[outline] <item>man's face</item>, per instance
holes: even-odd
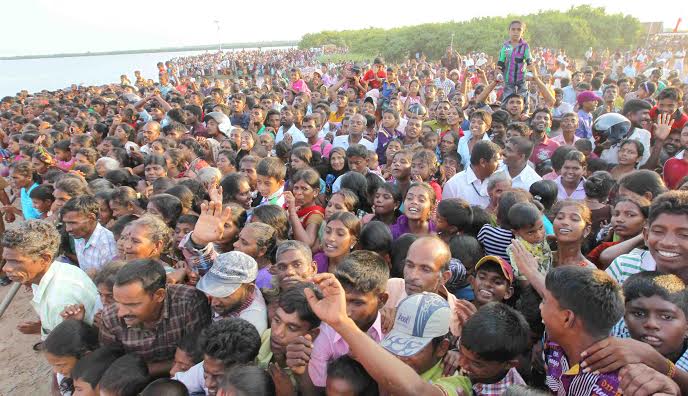
[[[490,265],[496,268],[486,270],[481,267],[472,278],[471,284],[475,295],[475,305],[481,306],[491,302],[502,302],[510,298],[513,293],[513,289],[502,273],[496,267],[496,264],[485,264],[484,266]]]
[[[246,162],[240,164],[240,172],[244,175],[249,179],[249,184],[252,190],[255,190],[257,186],[257,175],[255,166]]]
[[[507,142],[505,146],[504,155],[504,163],[509,167],[515,167],[519,165],[522,165],[524,160],[524,156],[518,152],[517,145],[511,142]]]
[[[578,125],[578,118],[574,116],[569,116],[562,118],[561,125],[561,127],[562,131],[567,132],[575,131]]]
[[[146,124],[142,132],[143,132],[143,140],[144,144],[148,144],[155,140],[159,137],[160,133],[160,131],[152,125],[150,124]]]
[[[656,295],[649,297],[639,297],[627,302],[624,318],[630,334],[632,338],[649,344],[664,356],[669,356],[683,349],[686,336],[688,332],[688,327],[685,314],[677,305],[661,297]]]
[[[567,160],[562,167],[561,174],[562,180],[570,184],[577,183],[581,180],[585,172],[585,168],[577,161],[573,160]]]
[[[276,258],[276,264],[270,267],[270,272],[276,279],[281,289],[287,289],[296,282],[302,282],[308,280],[312,275],[316,273],[317,269],[313,261],[309,262],[298,250],[292,249],[284,252]]]
[[[465,374],[465,375],[469,377],[472,383],[483,383],[488,384],[497,382],[505,376],[506,372],[512,367],[506,362],[490,361],[480,357],[479,355],[469,350],[465,346],[461,345],[460,348],[459,365]]]
[[[688,215],[682,215],[662,213],[648,226],[643,231],[644,238],[652,256],[655,260],[657,265],[657,271],[665,273],[675,274],[683,280],[688,280],[688,266],[686,266],[684,258],[688,256]]]
[[[442,122],[446,122],[448,114],[450,109],[450,105],[447,103],[440,103],[437,108],[436,111],[437,120]]]
[[[628,117],[634,126],[638,127],[642,127],[642,125],[651,122],[650,110],[644,109],[636,112],[628,113]]]
[[[436,293],[444,283],[441,269],[444,263],[439,262],[434,250],[425,248],[428,247],[423,243],[413,243],[408,252],[404,267],[404,271],[405,288],[408,295],[424,292],[429,292]]]
[[[75,239],[86,239],[90,237],[96,225],[96,215],[86,215],[75,211],[71,211],[64,214],[62,218],[66,231]]]
[[[55,199],[53,205],[53,211],[56,212],[63,207],[65,203],[72,197],[65,192],[59,189],[55,189],[53,193],[54,199]]]
[[[346,95],[344,94],[338,94],[336,100],[336,104],[338,109],[342,109],[347,107],[348,103],[348,99]]]
[[[413,369],[418,374],[422,374],[428,371],[440,361],[446,354],[448,346],[448,341],[444,341],[436,348],[434,347],[432,342],[431,342],[414,355],[406,357],[400,356],[396,356]]]
[[[407,123],[405,130],[407,137],[412,138],[412,139],[419,138],[422,128],[422,121],[419,119],[415,118],[413,119],[409,119]]]
[[[350,171],[357,172],[363,174],[364,174],[367,168],[367,158],[360,157],[356,156],[350,156],[352,157],[347,157],[347,161],[349,166]]]
[[[376,292],[362,293],[349,288],[346,289],[347,313],[348,317],[352,319],[360,329],[366,331],[371,326],[378,316],[378,312],[384,302],[380,298]]]
[[[677,132],[672,132],[674,133],[670,133],[665,141],[663,148],[666,153],[671,156],[675,155],[682,147],[681,142],[681,134]]]
[[[349,133],[353,135],[358,136],[362,135],[365,130],[366,126],[366,121],[364,117],[359,115],[356,115],[351,118],[350,124]]]
[[[204,382],[205,386],[208,390],[208,396],[216,396],[218,389],[218,382],[223,378],[224,372],[226,368],[222,361],[218,359],[213,358],[206,354],[204,354],[203,366],[204,378]]]
[[[316,137],[317,137],[319,131],[314,120],[309,120],[311,121],[307,121],[302,124],[302,130],[306,138],[309,139]]]
[[[243,284],[233,293],[226,297],[214,297],[210,296],[211,307],[213,311],[220,316],[226,316],[235,311],[253,292],[254,288],[252,284]]]
[[[260,108],[255,108],[251,110],[250,117],[250,121],[253,123],[258,124],[262,124],[264,121],[264,117],[263,112]]]
[[[572,81],[571,85],[575,88],[582,80],[582,75],[579,73],[576,74],[572,76]]]
[[[124,321],[128,328],[142,325],[143,323],[155,321],[158,317],[160,313],[159,308],[163,304],[166,294],[165,289],[160,289],[151,294],[145,291],[140,281],[136,281],[123,285],[115,285],[113,288],[113,296],[116,305],[118,318]]]
[[[27,285],[32,283],[36,278],[44,273],[48,268],[51,262],[50,256],[31,257],[18,250],[17,248],[3,248],[2,257],[5,263],[3,270],[11,281]]]
[[[544,112],[539,112],[535,114],[532,124],[532,128],[534,132],[541,133],[545,132],[551,125],[551,119],[549,114]]]
[[[257,175],[256,183],[256,187],[260,194],[264,197],[268,197],[279,189],[281,185],[279,181],[272,177],[260,175]]]
[[[231,103],[232,111],[235,113],[242,113],[244,110],[245,103],[242,99],[238,98],[234,98]]]
[[[626,81],[625,81],[620,84],[619,85],[620,94],[625,96],[629,91],[630,93],[630,83]]]
[[[270,343],[271,349],[274,355],[281,356],[285,356],[287,346],[297,338],[305,335],[311,330],[309,322],[300,319],[297,312],[288,313],[281,307],[277,307],[271,321],[271,336]]]
[[[657,106],[658,109],[660,113],[667,114],[673,114],[680,107],[680,103],[672,99],[666,98],[665,99],[659,100]]]
[[[519,116],[523,111],[524,107],[524,102],[522,98],[520,97],[511,97],[507,102],[506,111],[513,117]]]
[[[493,174],[496,170],[498,168],[500,159],[501,159],[501,156],[498,152],[496,155],[492,157],[489,161],[487,161],[483,159],[480,160],[480,167],[484,168],[485,173],[484,174],[488,176]]]
[[[586,83],[591,83],[591,81],[593,78],[593,72],[591,71],[585,71],[583,74],[583,81],[588,82]]]
[[[285,108],[280,114],[281,115],[280,122],[282,126],[291,126],[294,122],[294,113],[290,110]]]
[[[610,87],[604,91],[603,100],[608,103],[609,103],[613,102],[616,98],[618,94],[618,91],[616,87]]]

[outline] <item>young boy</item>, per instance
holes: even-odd
[[[284,193],[284,186],[286,174],[286,167],[282,161],[274,157],[268,157],[260,160],[256,169],[257,177],[257,189],[263,198],[260,205],[274,205],[283,206],[285,202]]]
[[[684,282],[675,275],[667,275],[654,271],[648,271],[633,275],[624,283],[623,288],[625,300],[625,317],[612,329],[613,338],[606,339],[591,347],[585,352],[585,360],[580,364],[585,370],[606,372],[631,363],[643,363],[661,373],[667,374],[685,390],[688,386],[688,351],[686,351],[685,337],[688,326],[688,290]]]
[[[613,326],[623,315],[623,296],[619,286],[610,276],[599,270],[573,266],[564,266],[549,270],[543,286],[540,282],[530,282],[543,297],[540,308],[547,335],[544,349],[546,369],[546,384],[553,393],[560,395],[620,395],[620,383],[618,371],[607,373],[587,372],[580,367],[581,353],[600,340],[607,338]]]
[[[345,290],[349,316],[356,324],[359,329],[378,342],[382,340],[381,318],[379,311],[387,301],[386,285],[389,277],[388,268],[382,257],[375,253],[368,251],[354,251],[343,260],[337,267],[334,274]],[[312,344],[312,350],[309,342],[297,345],[298,341],[287,348],[287,359],[293,372],[297,372],[299,366],[307,366],[310,379],[315,387],[320,388],[326,387],[327,380],[328,362],[349,353],[349,347],[342,337],[333,328],[326,324],[321,324],[319,335]],[[302,355],[310,353],[310,360],[303,360]]]
[[[529,202],[525,202],[516,204],[509,209],[508,216],[509,221],[516,239],[520,241],[527,251],[533,255],[538,262],[538,272],[544,275],[548,272],[552,265],[552,253],[548,244],[545,238],[545,230],[541,212],[535,205]],[[512,250],[510,245],[507,249],[514,272],[515,278],[519,281],[526,281],[525,277],[519,270],[515,263]]]
[[[586,139],[593,139],[592,128],[593,117],[592,112],[597,108],[597,104],[601,99],[592,91],[583,91],[577,95],[577,100],[579,107],[578,113],[579,123],[575,133],[579,138]]]
[[[513,285],[514,279],[513,269],[510,264],[500,257],[494,256],[485,256],[478,261],[475,266],[475,274],[471,280],[474,296],[473,304],[478,308],[491,302],[503,302],[509,299],[513,295],[514,289]]]
[[[525,94],[527,90],[525,84],[525,67],[533,62],[528,43],[523,38],[526,26],[522,21],[514,20],[509,25],[509,40],[505,41],[499,55],[497,66],[502,73],[505,86],[504,88],[503,97],[506,98],[512,93],[516,93]]]

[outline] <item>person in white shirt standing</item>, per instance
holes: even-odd
[[[503,158],[503,166],[501,170],[507,172],[511,178],[513,188],[520,188],[529,191],[531,185],[536,182],[543,179],[528,164],[528,160],[533,153],[534,144],[530,139],[523,137],[513,137],[506,142]]]
[[[354,114],[350,120],[348,134],[335,137],[333,143],[333,148],[341,147],[346,150],[351,145],[356,144],[360,144],[366,147],[367,150],[374,151],[375,149],[374,143],[364,138],[363,139],[363,134],[366,129],[367,121],[365,117],[361,114]]]
[[[6,261],[3,269],[11,281],[32,287],[33,295],[31,303],[39,316],[40,321],[30,321],[19,324],[18,330],[25,334],[41,334],[41,339],[45,339],[50,331],[63,321],[61,314],[68,305],[84,305],[84,322],[92,324],[99,293],[95,285],[85,272],[76,266],[58,261],[53,261],[57,254],[60,243],[60,235],[53,224],[42,220],[29,220],[5,232],[0,243],[3,249],[2,258]]]
[[[98,223],[98,217],[100,206],[96,198],[90,195],[81,195],[68,200],[61,210],[63,222],[66,230],[74,239],[74,245],[79,267],[89,274],[94,274],[117,255],[116,243],[113,233]]]
[[[463,171],[457,174],[444,184],[442,199],[459,198],[466,200],[472,205],[476,205],[486,208],[489,204],[489,196],[487,190],[487,178],[493,174],[497,169],[499,164],[501,148],[491,141],[478,141],[474,146],[471,152],[470,166]]]
[[[284,106],[280,112],[280,123],[281,125],[275,137],[275,143],[278,143],[285,139],[289,142],[289,138],[291,144],[298,142],[307,142],[308,140],[300,129],[296,125],[296,121],[300,120],[299,116],[303,117],[302,110],[291,106]]]

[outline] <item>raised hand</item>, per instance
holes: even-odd
[[[83,321],[85,314],[85,308],[83,304],[72,304],[74,305],[69,305],[60,313],[61,317],[65,320],[72,319]]]
[[[288,209],[290,213],[296,213],[297,209],[295,198],[292,192],[290,191],[284,191],[283,196],[284,194],[286,208]]]
[[[346,306],[345,292],[339,281],[330,273],[322,273],[314,276],[312,280],[321,290],[323,298],[319,300],[312,290],[306,287],[304,290],[305,295],[312,310],[319,318],[330,326],[335,327],[348,318]]]
[[[192,241],[198,245],[203,245],[220,240],[224,232],[224,225],[231,219],[231,209],[229,206],[223,209],[221,201],[211,201],[210,203],[201,205],[201,213],[191,235]]]
[[[299,336],[287,346],[286,353],[286,364],[291,369],[294,374],[301,375],[305,373],[309,363],[313,346],[312,337],[309,333],[304,336]]]
[[[380,311],[381,317],[381,326],[383,333],[387,333],[391,331],[393,327],[395,321],[396,313],[396,307],[389,306],[385,305]]]
[[[670,132],[675,120],[673,118],[671,114],[660,113],[657,117],[657,121],[654,125],[654,134],[656,139],[660,141],[664,141],[669,136]]]

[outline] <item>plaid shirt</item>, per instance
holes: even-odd
[[[87,272],[91,270],[100,270],[105,264],[114,259],[117,254],[116,243],[112,232],[98,223],[96,228],[88,240],[82,238],[74,240],[75,251],[80,268]]]
[[[215,248],[214,244],[210,243],[200,249],[196,247],[191,239],[191,233],[188,233],[181,241],[178,247],[179,247],[185,260],[191,269],[196,269],[200,275],[204,275],[212,266],[216,257],[220,254]]]
[[[104,308],[102,316],[102,324],[100,328],[100,338],[101,344],[111,344],[118,343],[122,345],[127,353],[133,353],[141,357],[147,362],[155,362],[173,359],[177,344],[188,334],[201,330],[211,322],[211,313],[208,301],[204,294],[195,288],[183,285],[167,285],[167,293],[159,319],[152,329],[147,329],[140,326],[134,327],[127,327],[123,320],[118,317],[116,303]]]
[[[507,373],[503,379],[493,384],[483,384],[477,383],[472,385],[473,394],[477,396],[501,396],[507,389],[510,385],[526,385],[524,381],[516,369],[512,367]]]

